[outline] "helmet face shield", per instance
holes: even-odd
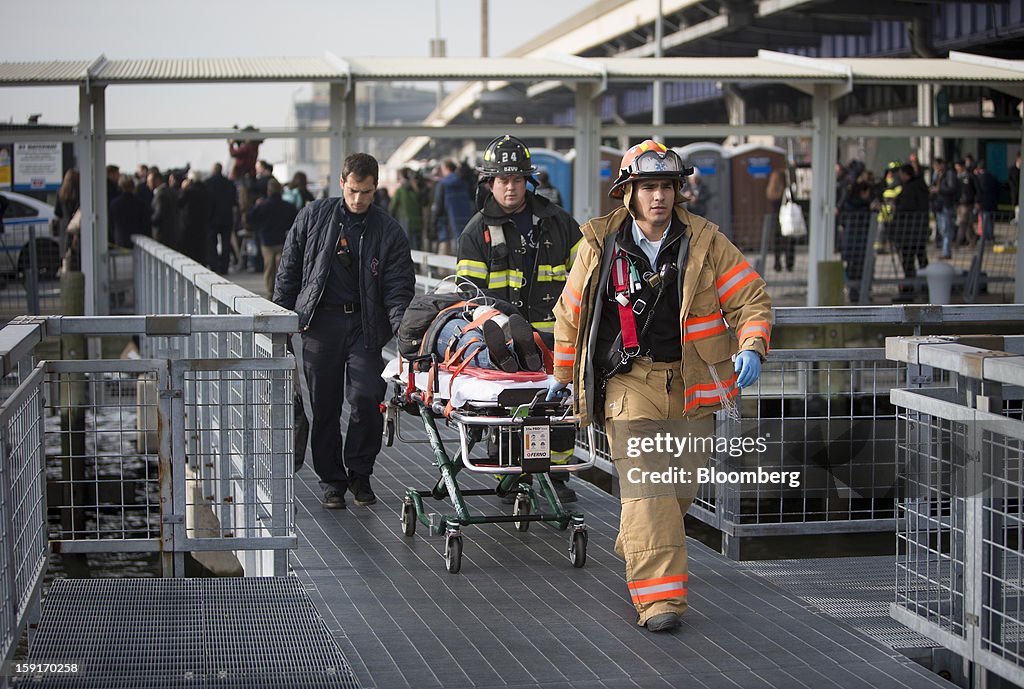
[[[682,174],[684,167],[682,160],[674,151],[669,150],[662,153],[654,150],[650,150],[638,155],[628,169],[631,175],[642,175],[656,173]]]
[[[623,198],[623,185],[641,178],[664,178],[677,180],[681,182],[686,176],[693,174],[693,168],[687,167],[681,158],[675,151],[668,149],[654,141],[647,141],[631,148],[624,157],[619,176],[609,193],[612,198]]]

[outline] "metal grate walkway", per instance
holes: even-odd
[[[832,689],[953,686],[901,654],[696,542],[690,541],[690,607],[681,630],[673,635],[653,635],[638,627],[623,579],[624,564],[613,552],[619,501],[592,486],[573,480],[590,530],[587,567],[573,570],[567,556],[568,534],[534,524],[527,533],[518,533],[512,524],[465,527],[462,573],[453,576],[443,569],[443,537],[402,536],[400,524],[401,495],[406,487],[428,488],[436,478],[427,446],[398,442],[379,457],[373,481],[379,504],[331,512],[321,508],[315,475],[307,468],[297,474],[299,547],[293,558],[294,569],[337,639],[362,687],[380,689],[430,689],[436,687],[499,689],[519,687],[631,689],[749,687]],[[470,509],[511,511],[492,497],[470,498]],[[459,474],[462,487],[485,487],[490,481]],[[406,416],[402,430],[413,437],[423,437]],[[428,503],[430,509],[446,512],[447,503]]]
[[[79,673],[23,678],[14,685],[54,689],[124,689],[231,688],[358,689],[358,685],[338,647],[297,579],[287,578],[56,580],[44,600],[41,620],[26,663],[77,663]]]
[[[852,627],[883,644],[909,655],[924,655],[927,649],[940,648],[939,644],[894,620],[889,613],[890,605],[895,597],[896,569],[894,557],[875,557],[821,558],[737,563],[741,568],[763,577],[827,615],[843,620]]]

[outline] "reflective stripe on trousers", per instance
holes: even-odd
[[[608,382],[605,405],[606,430],[619,481],[621,501],[620,527],[615,549],[626,560],[626,580],[631,599],[638,613],[638,624],[643,626],[650,617],[665,612],[683,613],[687,609],[688,563],[684,517],[697,492],[696,469],[705,465],[707,453],[683,452],[678,457],[626,451],[630,440],[638,441],[655,433],[667,433],[676,437],[708,437],[714,434],[714,416],[689,421],[683,418],[684,391],[679,362],[663,363],[640,358],[635,360],[631,371],[613,376]],[[638,483],[641,473],[668,469],[689,471],[692,482],[678,481],[671,485]]]

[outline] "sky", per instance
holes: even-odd
[[[111,59],[147,58],[321,56],[327,50],[341,57],[427,56],[435,28],[435,0],[308,0],[292,3],[263,0],[237,2],[184,0],[162,3],[116,0],[49,0],[45,3],[3,0],[4,39],[0,42],[0,61],[72,59],[92,60],[102,54]],[[285,84],[189,86],[115,86],[105,91],[108,129],[200,128],[229,128],[233,126],[281,127],[294,125],[291,103],[309,95],[309,85]],[[594,0],[489,0],[490,54],[502,55],[591,4]],[[108,161],[129,169],[142,162],[174,167],[189,163],[200,169],[229,160],[226,141],[175,141],[171,142],[109,142],[107,150]],[[42,123],[68,125],[78,122],[77,88],[0,88],[0,122],[25,123],[29,114],[40,113]],[[480,55],[480,0],[436,0],[440,8],[440,36],[447,41],[448,56],[469,57]],[[287,141],[269,140],[260,151],[271,162],[284,160]]]

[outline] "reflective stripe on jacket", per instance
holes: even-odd
[[[492,198],[488,198],[483,210],[474,215],[467,225],[460,240],[456,274],[471,281],[491,296],[515,304],[538,331],[552,333],[554,321],[553,309],[561,293],[582,241],[578,225],[567,211],[528,191],[527,202],[535,218],[534,239],[537,244],[535,267],[523,265],[521,246],[524,242],[513,222],[505,216]],[[491,226],[502,226],[507,250],[504,256],[495,256]]]

